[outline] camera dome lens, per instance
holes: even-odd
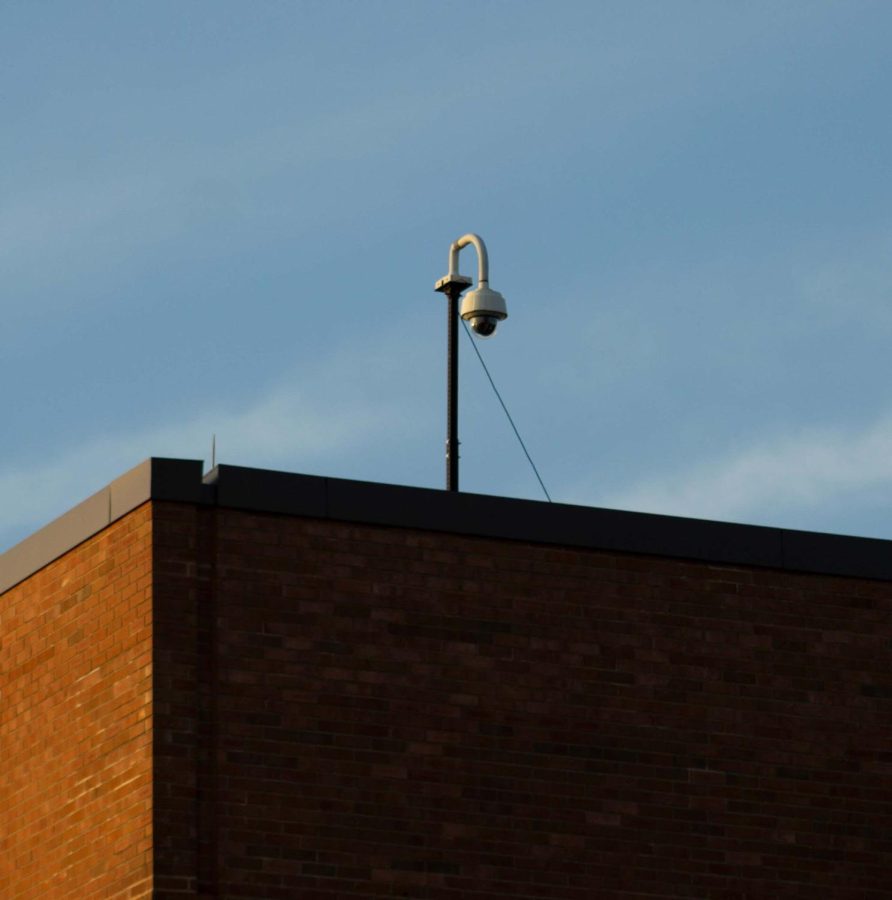
[[[493,316],[478,316],[471,319],[471,327],[478,336],[483,337],[490,337],[495,331],[499,320]]]

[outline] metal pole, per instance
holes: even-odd
[[[447,386],[447,430],[446,453],[446,490],[458,492],[459,488],[459,451],[458,428],[458,332],[459,324],[458,301],[464,286],[448,285],[446,292],[448,297],[448,307]]]
[[[459,299],[462,293],[472,285],[472,278],[458,273],[458,253],[465,246],[473,243],[478,255],[478,279],[480,288],[485,288],[488,277],[488,261],[485,246],[477,235],[467,234],[451,244],[449,255],[449,270],[446,276],[437,280],[434,291],[446,294],[448,299],[447,346],[447,429],[446,452],[446,490],[458,493],[459,487],[458,393],[458,355]]]

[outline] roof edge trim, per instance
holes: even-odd
[[[739,565],[892,581],[892,541],[676,517],[322,477],[221,464],[202,477],[203,461],[157,458],[146,460],[0,556],[0,593],[5,592],[148,500],[179,502],[265,513],[302,516],[600,550],[681,558],[723,565]]]
[[[0,593],[5,592],[150,499],[167,499],[202,503],[202,461],[161,458],[155,457],[144,461],[0,555]]]

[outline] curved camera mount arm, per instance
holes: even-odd
[[[473,233],[469,233],[460,237],[451,244],[449,254],[449,273],[447,277],[459,275],[458,266],[458,256],[461,249],[470,244],[474,246],[478,257],[478,284],[488,284],[488,256],[485,244],[479,236]]]

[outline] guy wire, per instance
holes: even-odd
[[[500,394],[477,346],[471,334],[466,322],[462,319],[462,324],[470,342],[497,398],[502,407],[526,457],[529,462],[540,485],[549,503],[553,502],[547,490],[535,464],[532,459],[507,408],[505,403]]]

